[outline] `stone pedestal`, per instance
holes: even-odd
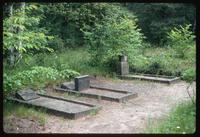
[[[117,68],[119,76],[120,75],[128,75],[129,73],[129,69],[128,60],[127,56],[123,55],[121,56],[119,56],[119,62]]]
[[[128,75],[129,73],[129,67],[128,62],[119,62],[118,67],[118,73],[121,75]]]
[[[86,89],[88,89],[90,86],[90,77],[88,75],[84,75],[84,76],[75,77],[74,81],[75,85],[75,89],[76,91],[80,91]]]

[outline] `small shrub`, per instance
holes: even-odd
[[[169,44],[175,51],[175,57],[177,57],[184,58],[186,53],[191,47],[195,45],[195,40],[194,42],[195,36],[191,30],[190,31],[191,24],[189,24],[184,27],[180,26],[180,28],[175,28],[171,30],[168,34]]]
[[[185,70],[182,76],[182,79],[188,82],[189,83],[190,83],[195,80],[196,80],[196,72],[194,68],[190,68],[190,69]]]
[[[148,58],[142,55],[139,55],[135,57],[134,61],[130,61],[129,63],[130,67],[129,65],[130,68],[130,71],[133,71],[139,73],[145,73],[148,69],[148,65],[149,67],[150,62]]]
[[[5,73],[3,75],[3,85],[4,93],[7,93],[13,90],[17,90],[18,88],[22,86],[21,80],[17,79],[14,77],[10,76]]]
[[[147,72],[151,74],[160,74],[163,69],[164,65],[163,64],[163,57],[161,56],[153,56],[155,57],[151,57],[149,60],[150,64],[149,62],[149,65],[147,69]]]
[[[72,70],[67,69],[63,69],[65,70],[60,71],[60,76],[64,79],[68,79],[79,75],[81,74],[77,72]]]
[[[8,76],[5,72],[4,77],[4,91],[5,93],[9,92],[13,90],[15,91],[27,86],[37,87],[41,87],[50,82],[63,79],[68,79],[73,77],[79,75],[79,73],[75,71],[68,69],[66,69],[59,71],[50,67],[46,67],[36,66],[38,67],[33,67],[29,70],[26,70],[18,73],[12,76]]]

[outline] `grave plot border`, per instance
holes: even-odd
[[[118,75],[116,76],[122,79],[131,80],[136,79],[150,81],[155,82],[168,84],[172,84],[177,82],[180,81],[180,77],[167,76],[163,75],[159,75],[145,74],[137,74],[139,73],[135,74],[121,75]]]
[[[77,103],[75,104],[85,105],[91,107],[91,109],[82,111],[80,112],[74,113],[76,112],[66,112],[58,110],[43,106],[39,105],[26,101],[21,100],[14,97],[11,97],[7,98],[7,100],[13,102],[21,104],[23,104],[29,107],[42,108],[46,109],[46,112],[49,113],[59,116],[63,116],[68,118],[71,119],[77,119],[85,116],[89,114],[94,111],[97,112],[101,109],[102,109],[102,106],[99,106],[88,103],[83,102],[79,101],[71,100],[60,97],[54,96],[45,95],[37,93],[37,95],[44,97],[49,98],[60,100],[68,102]]]
[[[78,92],[74,90],[65,89],[58,87],[54,87],[54,88],[56,91],[67,92],[74,95],[78,95],[92,98],[105,100],[110,101],[118,102],[120,103],[128,101],[129,99],[137,97],[138,95],[137,93],[133,93],[128,91],[115,90],[115,89],[104,88],[93,86],[90,85],[90,88],[94,88],[102,90],[107,90],[108,92],[110,91],[115,92],[119,92],[124,93],[126,94],[122,97],[111,97],[104,95],[100,95],[89,93],[85,93],[78,91]]]

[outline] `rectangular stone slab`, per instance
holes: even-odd
[[[21,99],[26,101],[36,99],[40,97],[32,90],[30,89],[25,89],[20,91],[19,91],[15,94],[18,99]]]
[[[117,76],[123,79],[137,79],[144,80],[153,81],[157,82],[170,84],[178,81],[179,80],[181,79],[179,77],[175,77],[171,78],[173,77],[163,76],[164,77],[160,76],[158,78],[155,74],[155,76],[153,75],[149,76],[151,75],[138,75],[131,74],[127,75],[119,75]]]
[[[98,88],[100,87],[95,88],[95,86],[91,88],[89,88],[89,89],[78,92],[73,90],[63,89],[59,87],[55,87],[54,89],[58,91],[64,92],[68,92],[68,93],[77,95],[77,94],[81,96],[89,97],[93,98],[106,100],[111,101],[120,102],[124,102],[132,98],[134,98],[138,96],[138,94],[136,93],[125,91],[121,91],[113,90],[109,88],[110,89],[102,88]]]
[[[75,77],[74,81],[75,85],[75,90],[77,91],[81,91],[89,88],[90,84],[90,77],[88,75],[84,75],[84,76]]]
[[[101,109],[101,106],[98,106],[83,102],[71,100],[63,98],[52,96],[45,95],[39,94],[38,93],[39,98],[32,100],[26,101],[15,98],[8,98],[8,100],[20,103],[25,104],[29,106],[32,106],[40,108],[44,108],[48,111],[46,112],[50,112],[56,115],[61,115],[67,117],[71,119],[76,119],[84,116],[90,113],[90,112],[97,111]]]

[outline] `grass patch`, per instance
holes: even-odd
[[[37,110],[33,107],[30,108],[25,106],[21,104],[16,104],[12,102],[4,102],[3,107],[3,114],[4,118],[8,117],[13,115],[21,118],[30,118],[37,119],[40,124],[43,125],[45,124],[46,120],[46,118],[44,118],[48,115],[45,112],[47,111],[44,109],[37,109]]]
[[[195,105],[191,101],[187,102],[180,104],[173,109],[169,115],[169,117],[162,121],[158,121],[155,123],[153,125],[151,121],[149,121],[149,125],[146,131],[148,133],[167,133],[184,134],[191,134],[195,132],[196,128],[196,105]]]
[[[194,68],[195,66],[195,57],[194,57],[191,55],[186,58],[179,58],[174,56],[174,54],[171,54],[175,51],[174,50],[170,48],[152,47],[148,47],[144,49],[143,54],[140,55],[136,57],[135,61],[133,63],[129,63],[130,67],[130,71],[134,73],[138,73],[157,74],[164,75],[177,76],[181,76],[185,70],[189,69],[190,68]],[[195,52],[195,51],[196,50],[192,51]]]
[[[80,93],[73,94],[69,92],[70,93],[63,93],[63,97],[67,99],[75,99],[81,97]]]

